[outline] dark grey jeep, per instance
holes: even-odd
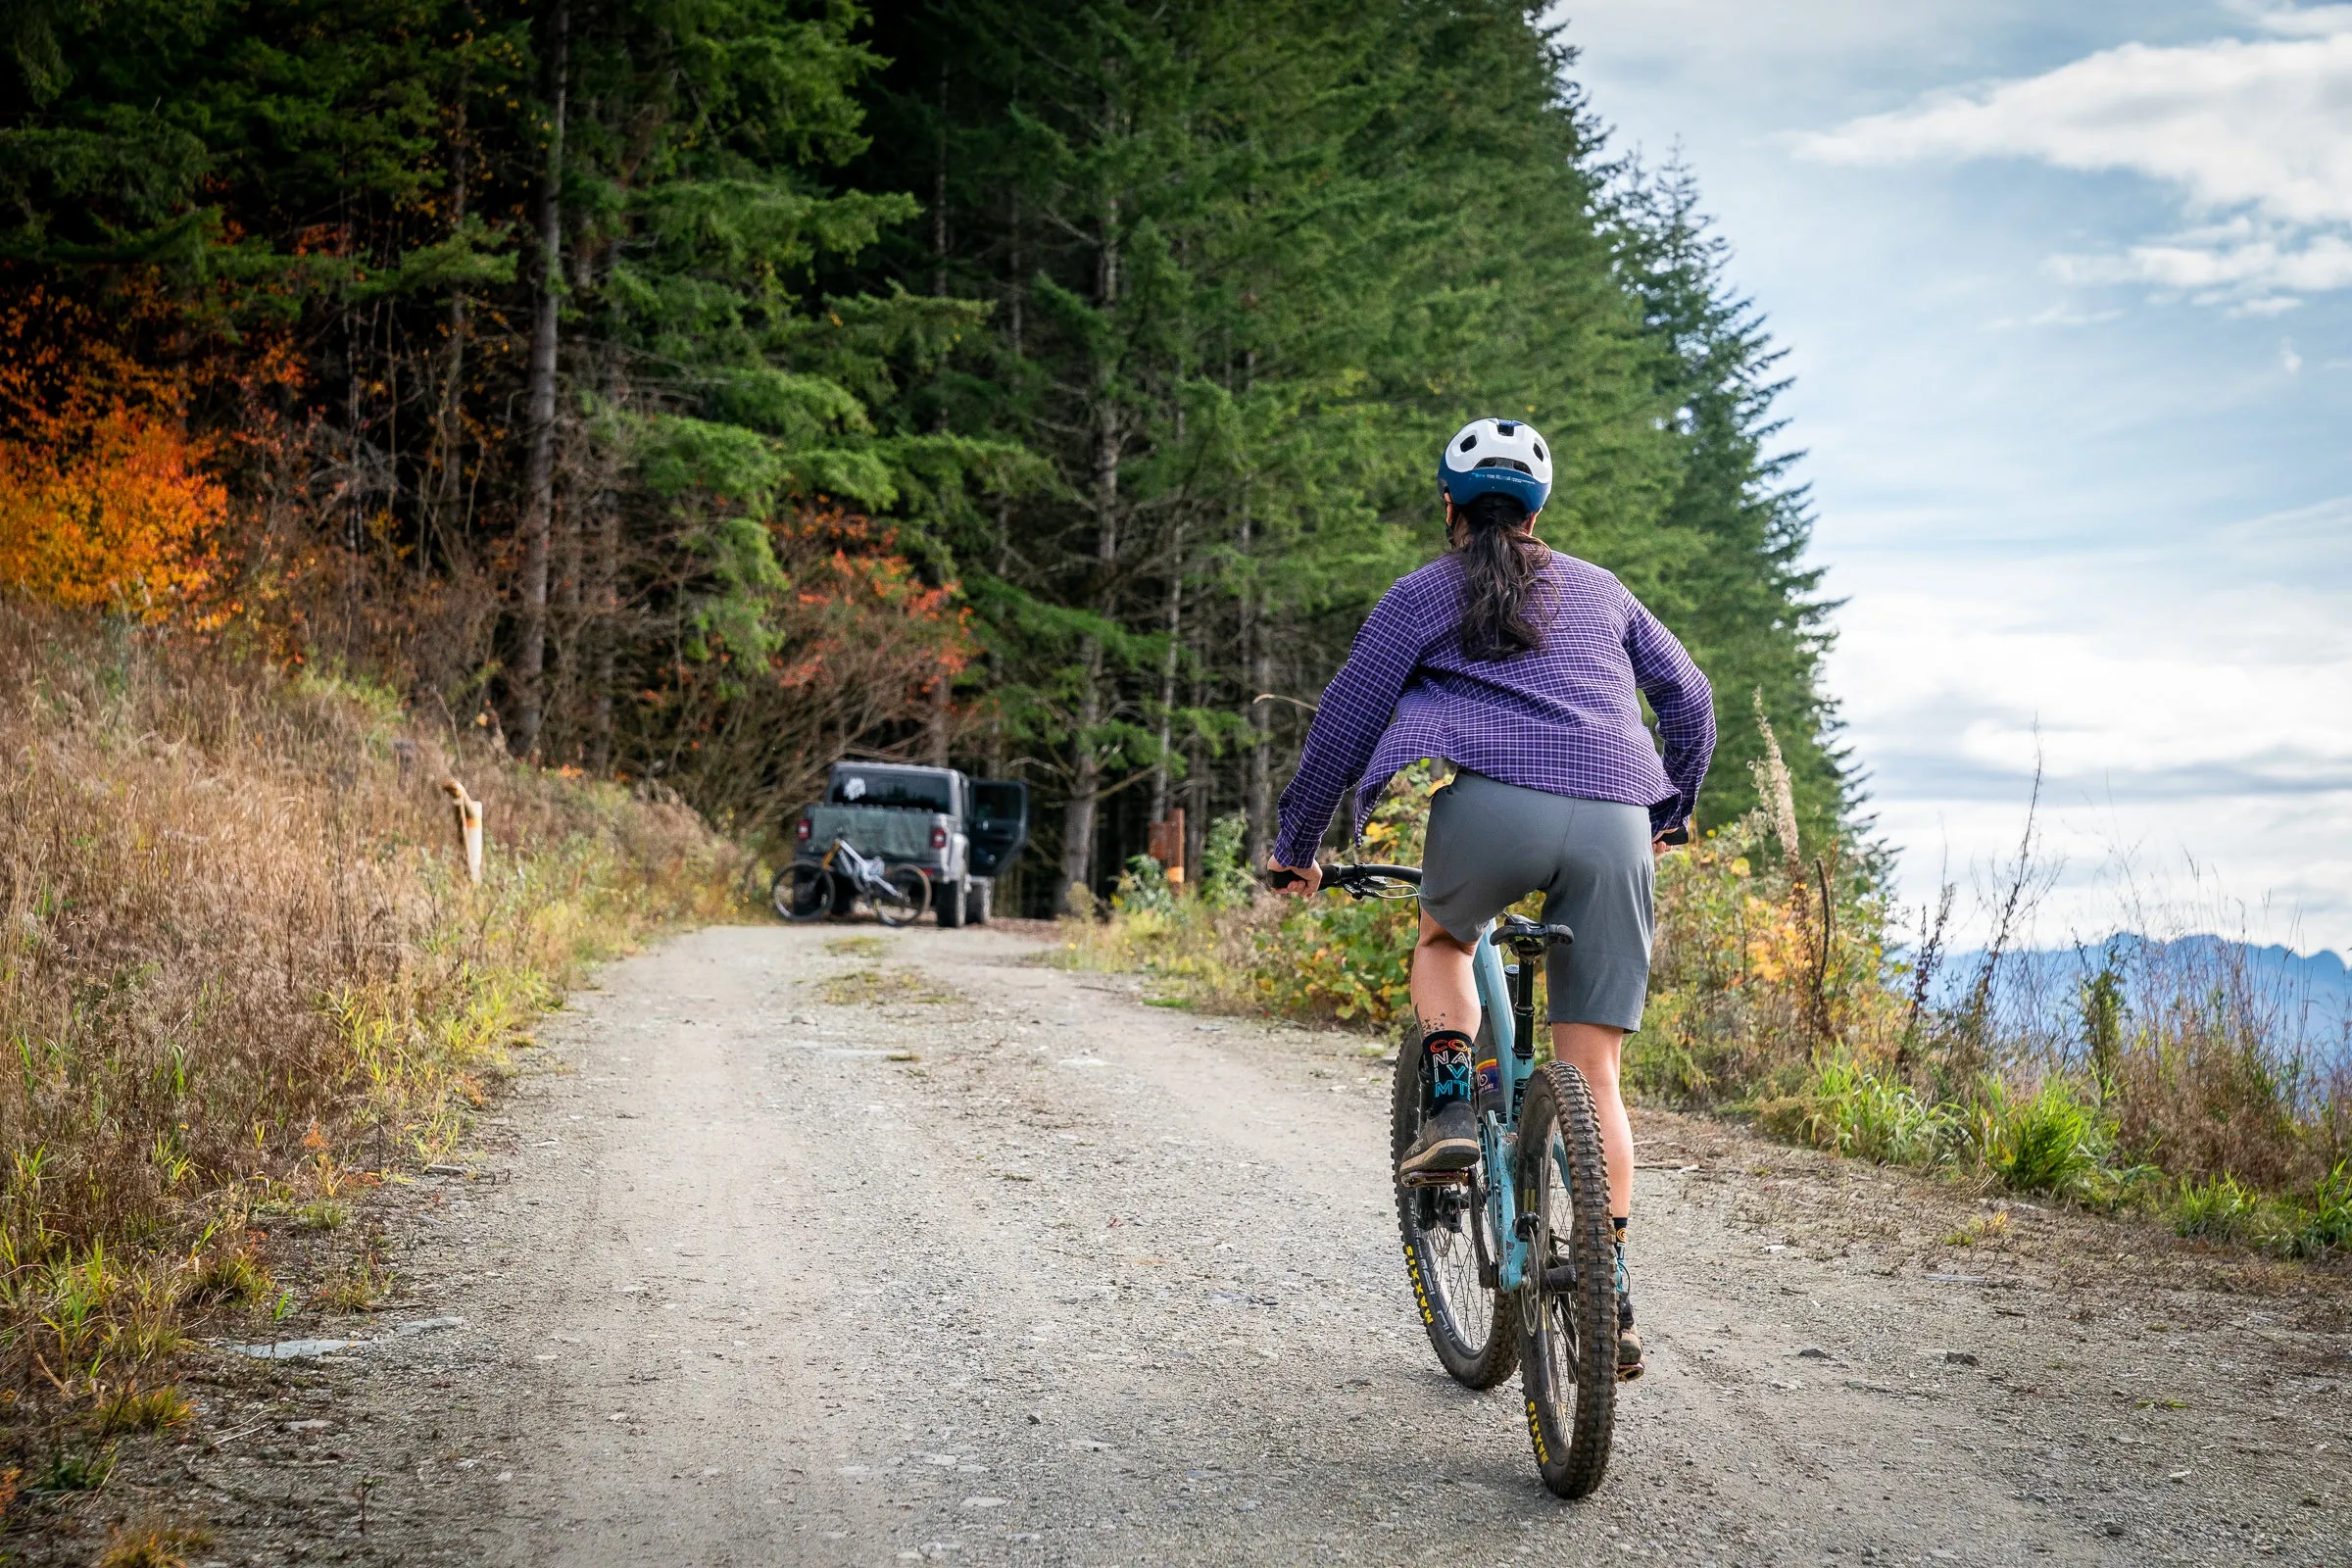
[[[820,861],[839,839],[866,856],[879,856],[891,867],[911,866],[921,870],[930,882],[930,903],[943,928],[984,923],[990,916],[993,884],[1025,846],[1028,828],[1028,786],[1019,780],[975,780],[956,769],[894,763],[841,761],[831,767],[823,800],[802,808],[794,828],[796,864]],[[836,894],[834,914],[847,914],[851,894],[845,884]]]

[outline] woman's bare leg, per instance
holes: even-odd
[[[1475,1040],[1482,1016],[1473,975],[1473,946],[1456,941],[1424,910],[1411,969],[1410,994],[1417,1018],[1425,1031],[1454,1029]]]
[[[1592,1095],[1607,1161],[1610,1209],[1613,1218],[1629,1218],[1634,1169],[1633,1140],[1620,1087],[1620,1061],[1626,1030],[1581,1022],[1553,1024],[1555,1054],[1558,1059],[1576,1066],[1583,1074]]]

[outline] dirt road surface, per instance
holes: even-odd
[[[1931,1564],[2352,1562],[2344,1280],[2205,1254],[2115,1222],[1994,1204],[1954,1188],[1777,1148],[1700,1120],[1643,1117],[1634,1262],[1654,1371],[1622,1396],[1614,1461],[1597,1498],[1565,1505],[1537,1485],[1513,1383],[1472,1395],[1440,1374],[1411,1308],[1386,1176],[1387,1065],[1362,1041],[1147,1005],[1141,981],[1040,967],[1034,937],[837,927],[707,929],[613,966],[544,1029],[514,1093],[456,1174],[426,1179],[382,1211],[403,1295],[325,1357],[231,1364],[203,1394],[209,1440],[154,1459],[112,1494],[209,1514],[216,1537],[199,1561],[598,1565],[1574,1562]]]

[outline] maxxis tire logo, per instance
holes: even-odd
[[[1407,1243],[1403,1250],[1418,1308],[1426,1327],[1435,1327],[1435,1316],[1429,1302],[1416,1249]]]
[[[1540,1465],[1549,1464],[1551,1460],[1547,1447],[1537,1404],[1531,1396],[1525,1400],[1529,1430],[1535,1453]]]

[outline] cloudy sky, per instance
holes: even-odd
[[[1815,552],[1843,607],[1831,679],[1910,898],[1925,898],[1946,860],[1961,887],[2016,841],[2037,751],[2045,763],[2044,827],[2061,874],[2039,920],[2042,940],[2099,936],[2121,924],[2240,927],[2260,940],[2352,949],[2352,6],[2045,0],[1583,0],[1562,10],[1594,109],[1652,162],[1681,150],[1737,253],[1734,279],[1766,310],[1797,380],[1785,406],[1819,506]]]

